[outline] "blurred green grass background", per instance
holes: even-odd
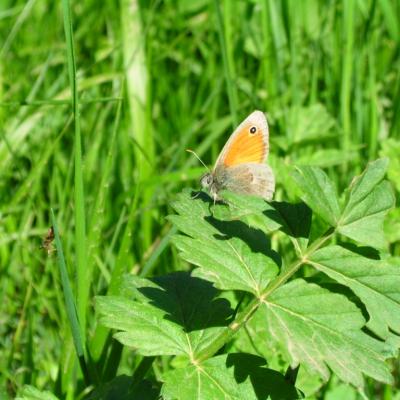
[[[80,398],[87,392],[75,353],[55,255],[40,248],[50,225],[50,208],[54,208],[79,317],[81,338],[90,355],[90,382],[102,382],[120,373],[132,373],[142,360],[110,340],[107,330],[97,327],[93,299],[96,294],[116,293],[122,274],[130,271],[146,276],[188,268],[168,243],[174,232],[165,217],[171,212],[169,202],[182,187],[198,187],[198,179],[205,169],[184,149],[193,148],[210,167],[235,125],[255,109],[266,111],[270,127],[271,149],[270,162],[276,172],[277,198],[291,201],[297,197],[289,176],[293,164],[317,165],[327,169],[341,191],[368,161],[384,155],[391,159],[389,175],[398,195],[400,188],[400,6],[399,0],[264,0],[207,0],[97,1],[3,0],[0,5],[0,299],[0,397],[11,398],[26,384],[54,392],[62,398]],[[392,255],[400,255],[400,213],[397,208],[390,213],[385,229]],[[155,378],[169,366],[163,359],[150,367]],[[398,391],[398,387],[379,389],[388,400]]]

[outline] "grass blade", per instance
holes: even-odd
[[[130,125],[129,132],[133,136],[135,144],[135,162],[137,169],[137,179],[141,182],[152,176],[155,163],[154,140],[151,118],[151,101],[149,95],[149,75],[148,66],[151,64],[147,57],[145,49],[145,31],[142,26],[140,2],[135,0],[120,0],[122,32],[123,38],[123,47],[124,67],[126,76],[127,92],[129,108]],[[141,227],[140,231],[142,247],[144,251],[152,244],[152,233],[153,217],[148,211],[141,216]],[[153,195],[153,189],[144,187],[142,194],[142,203],[146,204],[150,203]]]
[[[89,380],[88,371],[85,359],[84,348],[80,328],[79,320],[72,290],[69,279],[59,233],[53,209],[51,209],[51,221],[54,233],[58,264],[64,296],[65,304],[69,323],[73,339],[75,349],[81,368],[85,380],[88,384]]]
[[[77,283],[77,301],[78,313],[83,341],[85,340],[86,312],[90,286],[88,271],[86,267],[87,256],[86,251],[86,232],[83,179],[82,162],[82,153],[80,121],[79,99],[78,95],[76,69],[75,52],[74,45],[71,9],[69,0],[62,0],[64,26],[67,49],[68,71],[72,97],[72,103],[74,119],[74,151],[74,167],[75,173],[74,182],[75,190],[74,194],[75,208],[75,239],[76,261]]]
[[[341,104],[341,114],[344,136],[343,146],[345,151],[349,149],[351,141],[351,97],[352,75],[354,59],[354,18],[355,0],[343,1],[343,20],[345,28],[345,35],[343,39],[345,44],[342,66]]]

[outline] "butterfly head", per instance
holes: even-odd
[[[214,201],[214,205],[219,198],[218,193],[218,185],[214,174],[210,172],[206,172],[201,178],[200,181],[202,188],[207,190],[210,194]]]
[[[208,172],[201,177],[200,181],[202,188],[207,189],[209,190],[214,182],[214,179],[212,173]]]

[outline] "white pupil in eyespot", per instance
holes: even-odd
[[[250,133],[253,134],[255,134],[257,130],[258,129],[254,126],[253,125],[250,129]]]

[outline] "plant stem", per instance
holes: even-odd
[[[72,335],[75,349],[79,362],[86,384],[90,384],[91,381],[88,368],[86,361],[84,342],[81,333],[79,322],[79,318],[74,300],[72,289],[69,279],[61,241],[59,235],[58,228],[53,210],[51,208],[51,221],[54,232],[58,263],[60,274],[62,287],[64,295],[65,306]]]
[[[80,325],[83,346],[85,346],[86,320],[86,312],[90,288],[90,279],[87,268],[86,235],[85,208],[85,202],[83,178],[82,151],[80,120],[80,109],[77,82],[76,64],[71,11],[70,0],[62,0],[63,10],[64,27],[66,42],[68,68],[70,85],[72,97],[72,105],[74,120],[74,174],[75,230],[76,268],[77,280],[77,309]]]
[[[222,332],[204,349],[195,355],[195,362],[197,364],[211,357],[225,344],[229,341],[240,328],[246,324],[264,301],[269,296],[277,289],[289,280],[298,270],[302,265],[306,263],[308,258],[328,240],[332,237],[335,231],[332,227],[322,236],[311,244],[301,258],[296,260],[282,273],[277,277],[261,292],[260,296],[251,301],[245,309],[237,315],[234,321],[229,324],[226,330]]]

